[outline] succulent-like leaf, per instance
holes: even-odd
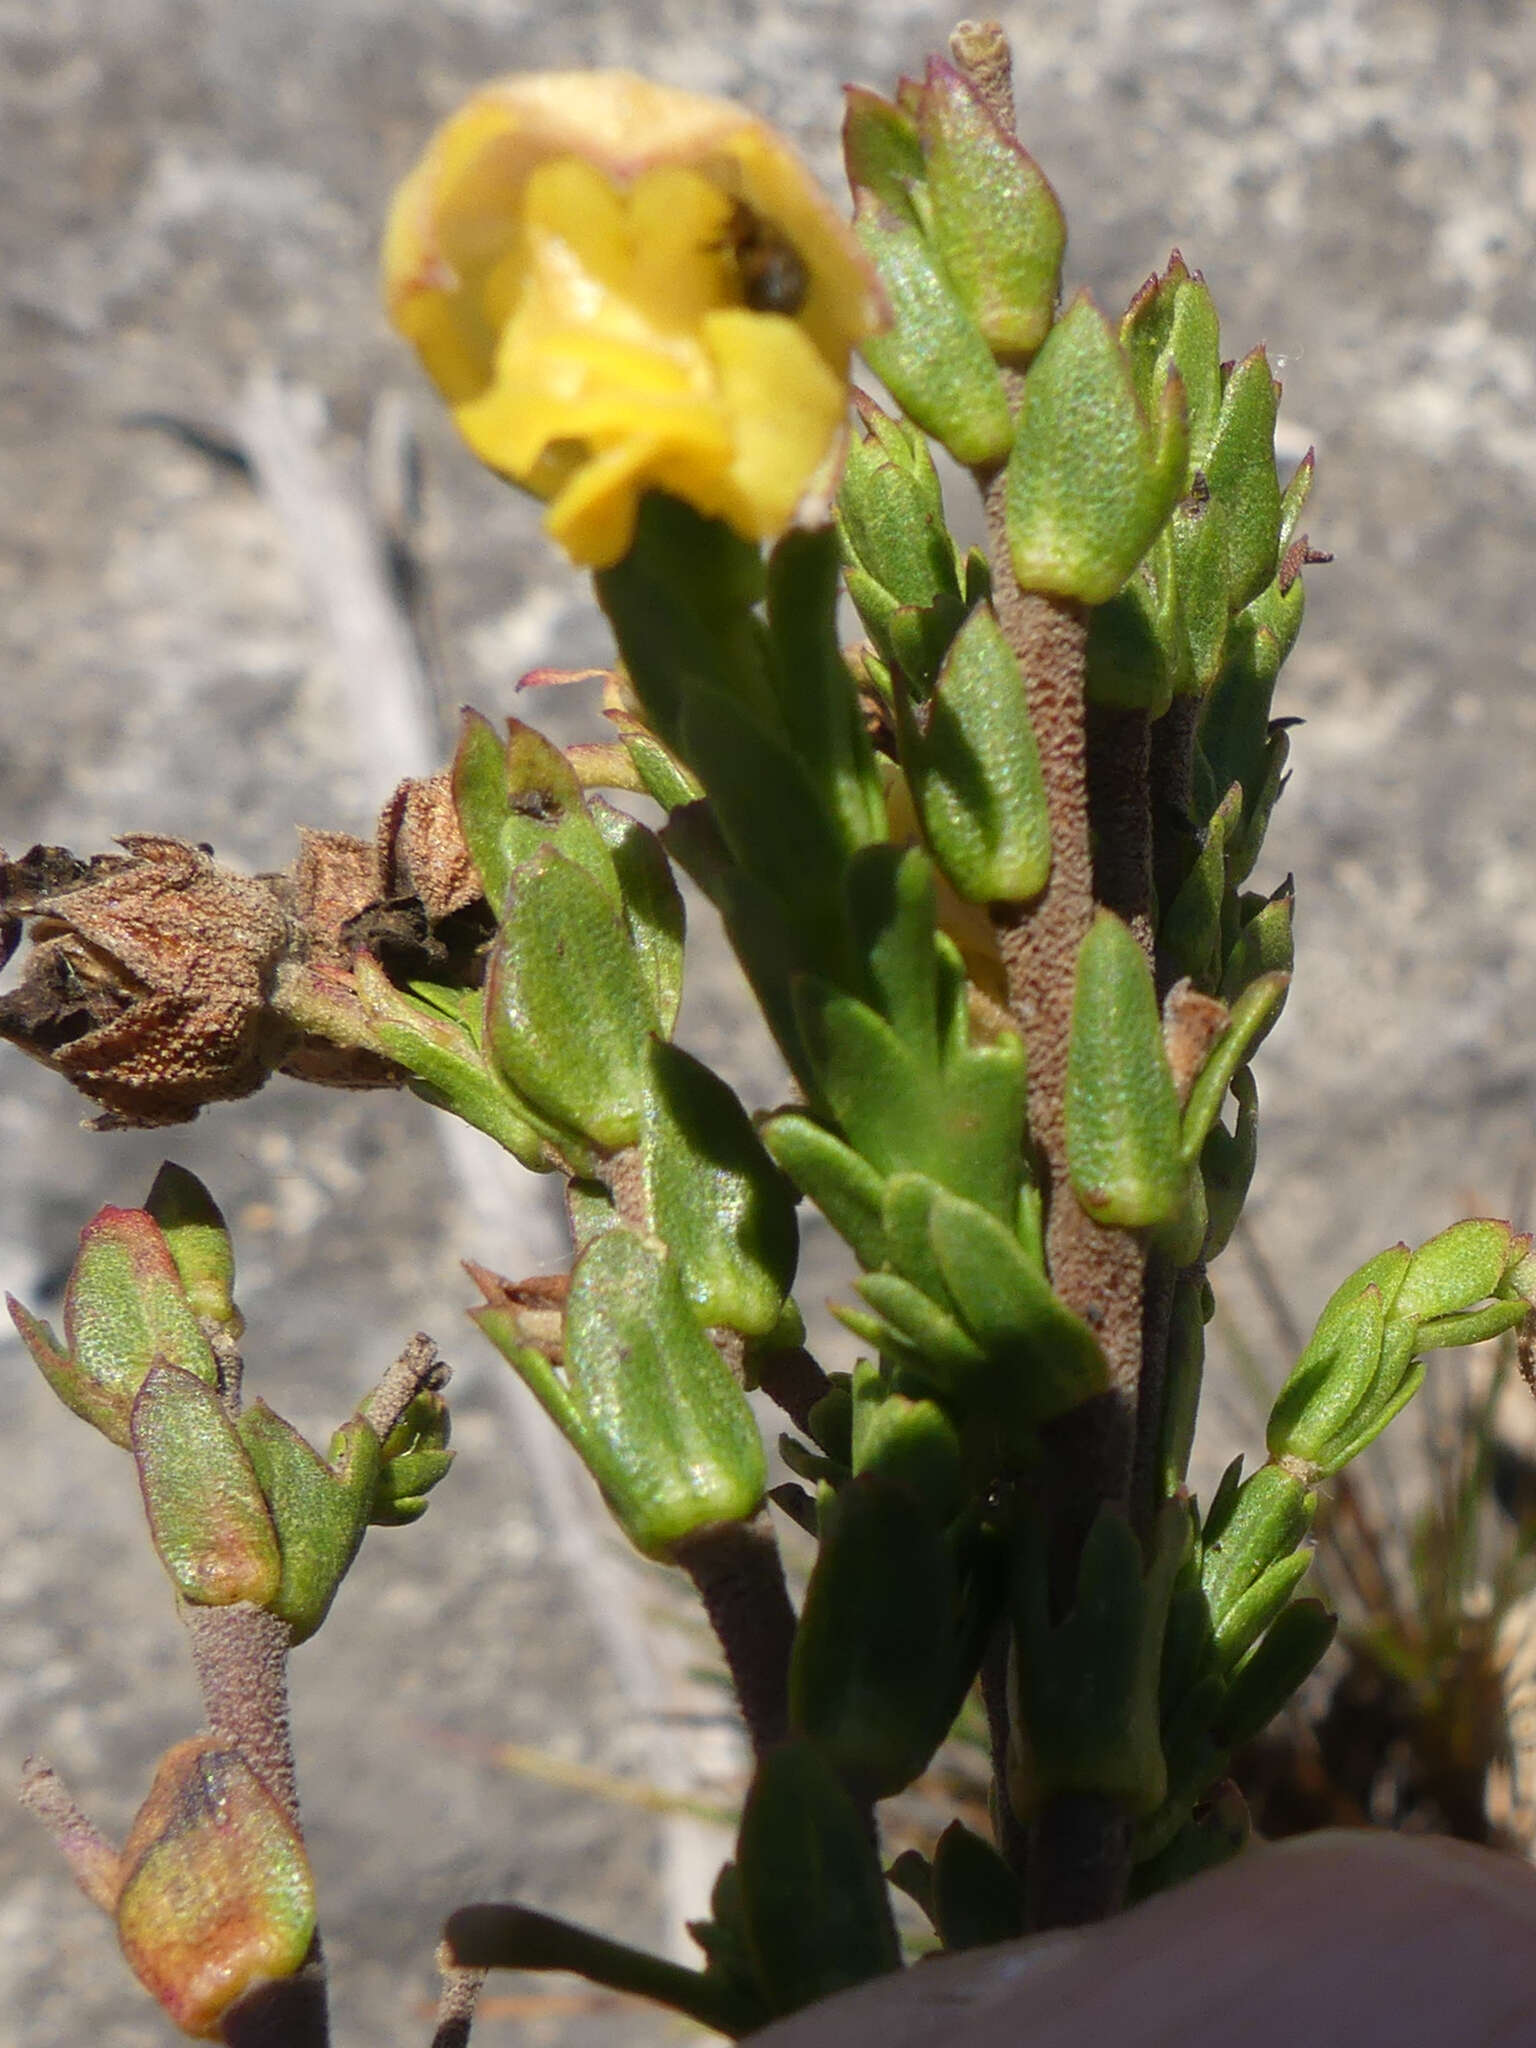
[[[903,764],[926,842],[950,883],[963,898],[976,903],[1029,900],[1043,890],[1051,868],[1050,829],[1044,786],[1023,676],[989,604],[974,609],[950,645],[924,718],[908,711],[901,724]]]
[[[503,1079],[542,1114],[603,1148],[614,1149],[636,1142],[642,1116],[645,1046],[659,1024],[627,930],[600,886],[583,868],[547,847],[517,870],[490,966],[486,990],[486,1034],[491,1057]]]
[[[1085,1210],[1099,1222],[1129,1228],[1162,1223],[1177,1216],[1185,1195],[1186,1169],[1180,1156],[1178,1099],[1166,1055],[1150,967],[1134,935],[1120,919],[1101,909],[1080,948],[1069,1051],[1065,1110],[1067,1155],[1072,1188]]]
[[[145,1377],[131,1410],[131,1442],[154,1547],[178,1592],[193,1605],[224,1605],[244,1601],[266,1608],[277,1595],[283,1570],[280,1543],[257,1474],[242,1440],[213,1389],[191,1374],[171,1365],[156,1365]]]
[[[336,1434],[329,1463],[288,1423],[259,1399],[239,1417],[239,1432],[266,1496],[281,1547],[282,1571],[279,1589],[265,1604],[290,1624],[295,1644],[307,1640],[321,1625],[343,1577],[351,1566],[371,1518],[381,1459],[381,1443],[371,1427],[359,1415]]]
[[[960,1596],[951,1555],[937,1520],[906,1487],[870,1472],[846,1484],[822,1516],[821,1544],[808,1586],[790,1668],[791,1731],[812,1741],[858,1799],[868,1801],[892,1796],[920,1775],[947,1732],[953,1715],[955,1626]]]
[[[1015,571],[1022,587],[1098,605],[1115,596],[1152,545],[1183,489],[1188,443],[1181,383],[1170,375],[1149,418],[1137,395],[1128,359],[1104,317],[1083,293],[1053,328],[1025,378],[1022,403],[1008,468],[1007,530]]]
[[[647,1076],[640,1145],[653,1231],[676,1259],[685,1290],[703,1325],[730,1327],[751,1336],[766,1336],[775,1326],[794,1273],[798,1241],[791,1192],[730,1087],[692,1056],[660,1040],[652,1040],[647,1051]]]
[[[775,2014],[787,2013],[900,1965],[900,1948],[871,1832],[865,1818],[815,1744],[791,1740],[762,1756],[742,1816],[737,1866],[746,1939],[763,2000]]]

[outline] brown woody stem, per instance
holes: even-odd
[[[802,1346],[757,1355],[752,1363],[757,1385],[794,1423],[804,1434],[810,1434],[810,1412],[829,1390],[830,1383],[827,1375],[816,1359]]]
[[[1043,1507],[1049,1519],[1052,1597],[1069,1602],[1082,1543],[1103,1506],[1130,1512],[1143,1359],[1144,1250],[1134,1234],[1100,1226],[1080,1206],[1071,1186],[1065,1142],[1066,1084],[1079,951],[1098,907],[1109,906],[1133,929],[1151,958],[1153,918],[1149,724],[1144,714],[1091,709],[1086,703],[1087,608],[1069,599],[1020,589],[1013,567],[1006,520],[1006,470],[978,474],[984,497],[996,616],[1022,671],[1045,784],[1053,861],[1045,890],[1028,904],[993,905],[993,924],[1005,968],[1009,1006],[1028,1046],[1028,1127],[1045,1208],[1047,1267],[1055,1294],[1093,1328],[1108,1363],[1108,1391],[1065,1415],[1047,1433]],[[1048,1800],[1022,1854],[1016,1829],[1004,1828],[1002,1848],[1029,1887],[1032,1926],[1063,1926],[1100,1919],[1124,1902],[1131,1830],[1117,1801],[1073,1793]],[[1006,36],[996,23],[966,24],[951,39],[951,52],[1002,126],[1013,130],[1011,67]],[[990,1712],[1001,1799],[1004,1742],[994,1671]],[[1021,396],[1022,372],[1009,364],[1001,371],[1012,404]]]
[[[788,1672],[796,1620],[785,1581],[781,1556],[765,1510],[748,1522],[721,1524],[700,1531],[673,1547],[672,1560],[692,1577],[723,1651],[754,1753],[759,1755],[785,1738],[788,1728]]]
[[[296,1830],[300,1829],[295,1769],[290,1738],[286,1661],[291,1642],[290,1626],[278,1617],[247,1602],[218,1606],[181,1605],[195,1670],[211,1732],[238,1750],[274,1797]]]

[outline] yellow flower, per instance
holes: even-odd
[[[486,86],[449,119],[395,197],[385,237],[383,271],[388,311],[450,403],[461,431],[479,458],[549,501],[546,527],[577,563],[609,567],[630,548],[640,496],[666,490],[756,542],[776,535],[828,497],[841,448],[850,352],[884,317],[879,288],[855,240],[784,143],[760,121],[731,104],[613,72],[516,76]]]

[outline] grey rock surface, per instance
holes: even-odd
[[[1312,532],[1339,560],[1310,578],[1310,617],[1279,708],[1306,717],[1263,875],[1297,874],[1303,966],[1285,1023],[1261,1059],[1267,1143],[1253,1214],[1301,1314],[1363,1256],[1471,1210],[1504,1213],[1531,1175],[1535,707],[1530,562],[1535,531],[1536,54],[1525,9],[1495,0],[1048,0],[1012,11],[1022,132],[1061,191],[1073,232],[1068,274],[1117,306],[1175,242],[1213,284],[1233,354],[1263,337],[1284,361],[1286,452],[1319,446]],[[167,413],[221,428],[252,370],[271,366],[324,392],[343,448],[384,388],[419,389],[376,306],[373,244],[389,188],[463,91],[498,70],[611,63],[742,98],[788,126],[832,185],[841,80],[888,85],[942,42],[950,17],[931,5],[586,0],[557,11],[518,0],[5,0],[0,7],[0,839],[99,848],[121,829],[178,830],[253,868],[287,863],[295,821],[364,830],[384,793],[341,714],[333,661],[284,530],[242,476],[138,418]],[[650,1818],[499,1769],[495,1745],[516,1740],[622,1775],[636,1768],[635,1731],[511,1449],[495,1366],[462,1321],[461,1252],[516,1272],[545,1255],[458,1222],[428,1111],[409,1100],[317,1094],[285,1082],[171,1136],[93,1137],[60,1084],[8,1054],[0,1063],[0,1279],[50,1313],[81,1223],[102,1201],[136,1201],[167,1150],[212,1181],[239,1232],[253,1386],[311,1431],[337,1421],[415,1327],[434,1331],[459,1372],[460,1467],[419,1529],[373,1535],[320,1643],[296,1658],[294,1710],[342,2042],[424,2042],[435,1925],[469,1894],[519,1896],[638,1939],[659,1940]],[[124,1460],[62,1413],[14,1344],[1,1350],[10,1449],[0,1505],[0,1778],[42,1747],[106,1825],[126,1822],[160,1748],[195,1727],[198,1709]],[[431,493],[426,547],[450,696],[503,710],[524,667],[602,659],[606,639],[579,582],[538,537],[537,512],[477,470],[422,394]],[[169,2038],[31,1823],[0,1808],[0,2039],[142,2048]],[[759,1104],[778,1082],[716,949],[703,951],[686,1034]],[[476,2038],[596,2047],[674,2038],[665,2022],[558,1997],[492,2009]],[[1254,1440],[1237,1400],[1216,1407],[1212,1455]],[[807,1305],[835,1284],[830,1254],[813,1245]],[[1238,1286],[1255,1347],[1283,1362]],[[589,706],[559,702],[564,738]]]

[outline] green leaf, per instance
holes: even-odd
[[[321,1625],[343,1577],[355,1558],[370,1519],[381,1460],[379,1438],[360,1415],[338,1432],[333,1442],[333,1463],[329,1463],[289,1424],[259,1399],[239,1418],[239,1432],[265,1494],[277,1532],[282,1556],[282,1577],[276,1593],[264,1604],[291,1624],[295,1644],[306,1641]]]
[[[1288,876],[1283,884],[1247,918],[1227,956],[1218,993],[1229,1005],[1235,1002],[1249,986],[1267,974],[1279,973],[1289,976],[1294,966],[1294,877]]]
[[[1024,1903],[1019,1881],[995,1848],[956,1819],[940,1835],[933,1858],[931,1883],[932,1917],[947,1952],[955,1952],[1015,1939],[1025,1932]]]
[[[866,1269],[876,1269],[885,1262],[886,1250],[882,1219],[883,1177],[825,1128],[799,1112],[786,1111],[768,1120],[761,1133],[770,1155],[793,1182],[819,1208]]]
[[[683,707],[683,754],[705,787],[722,841],[745,874],[764,888],[795,935],[803,963],[843,976],[850,966],[838,882],[852,847],[842,821],[833,815],[811,771],[784,738],[733,696],[699,689]]]
[[[870,1473],[913,1494],[938,1526],[946,1528],[962,1508],[966,1497],[966,1478],[961,1442],[954,1422],[940,1405],[930,1399],[914,1399],[896,1390],[889,1370],[863,1359],[854,1368],[852,1388],[850,1462],[854,1475]]]
[[[773,653],[776,700],[792,754],[814,777],[819,803],[845,854],[885,838],[888,828],[881,780],[855,687],[837,637],[839,566],[836,535],[828,528],[791,530],[774,548],[768,562],[767,612]]]
[[[1130,1228],[1171,1221],[1178,1213],[1184,1198],[1186,1171],[1180,1155],[1180,1107],[1165,1052],[1151,969],[1131,929],[1108,911],[1099,910],[1080,949],[1069,1046],[1065,1112],[1067,1158],[1073,1191],[1088,1214],[1101,1223]]]
[[[1237,1106],[1234,1128],[1230,1134],[1219,1121],[1213,1125],[1200,1155],[1200,1172],[1207,1202],[1208,1220],[1203,1255],[1207,1262],[1214,1260],[1229,1242],[1247,1196],[1256,1163],[1258,1127],[1257,1088],[1250,1070],[1240,1068],[1231,1083],[1231,1092]]]
[[[564,1327],[563,1399],[552,1401],[520,1356],[511,1359],[577,1448],[631,1541],[647,1556],[666,1559],[676,1543],[712,1524],[746,1519],[758,1509],[766,1488],[766,1457],[752,1411],[730,1368],[705,1335],[685,1294],[677,1265],[622,1229],[596,1237],[578,1261],[572,1276]]]
[[[1037,164],[992,114],[973,85],[948,63],[931,58],[917,101],[918,128],[926,161],[926,185],[932,242],[944,270],[992,351],[1001,358],[1020,361],[1037,351],[1050,329],[1058,296],[1066,227],[1060,204]]]
[[[889,613],[887,633],[893,668],[908,685],[911,696],[923,701],[931,694],[941,667],[967,614],[967,607],[960,597],[940,596],[924,607],[900,606]]]
[[[1187,665],[1187,640],[1174,570],[1169,531],[1166,526],[1121,591],[1090,611],[1085,661],[1085,690],[1089,702],[1125,709],[1145,710],[1155,720],[1167,711]]]
[[[936,1182],[918,1173],[894,1174],[885,1184],[882,1213],[886,1254],[882,1263],[893,1273],[912,1283],[948,1313],[954,1314],[956,1306],[945,1282],[930,1233],[930,1219],[935,1200],[942,1192]]]
[[[647,1076],[640,1144],[652,1229],[677,1260],[686,1293],[704,1326],[726,1326],[750,1336],[764,1336],[774,1328],[794,1274],[798,1242],[791,1193],[732,1090],[705,1066],[675,1046],[653,1039],[647,1049]]]
[[[846,565],[859,568],[896,605],[925,607],[941,596],[961,597],[953,541],[945,525],[941,490],[925,440],[865,399],[859,408],[862,431],[855,431],[846,461],[837,504],[838,533]]]
[[[1290,747],[1289,733],[1284,722],[1276,722],[1270,729],[1263,758],[1261,775],[1252,799],[1246,799],[1241,829],[1234,834],[1228,864],[1229,881],[1236,887],[1247,879],[1259,857],[1274,807],[1286,783],[1285,769]]]
[[[1159,1439],[1158,1476],[1159,1498],[1172,1498],[1185,1483],[1194,1439],[1203,1374],[1204,1350],[1204,1321],[1201,1285],[1183,1274],[1175,1281],[1167,1345],[1167,1361]]]
[[[998,462],[1006,455],[1013,438],[1013,424],[1002,379],[982,333],[942,269],[910,211],[894,208],[867,187],[856,192],[855,232],[879,274],[892,313],[890,328],[862,342],[863,356],[912,420],[946,447],[956,460],[972,467]]]
[[[938,961],[936,953],[935,892],[932,866],[920,849],[885,843],[864,848],[850,861],[845,879],[849,917],[867,983],[867,997],[873,1009],[889,1023],[908,1054],[923,1067],[936,1068],[939,1062],[938,1027]]]
[[[1158,1674],[1173,1582],[1188,1545],[1188,1516],[1178,1502],[1169,1502],[1159,1514],[1151,1565],[1144,1566],[1139,1541],[1124,1519],[1108,1507],[1101,1508],[1082,1546],[1071,1609],[1053,1621],[1046,1548],[1040,1529],[1029,1531],[1013,1582],[1018,1647],[1009,1669],[1018,1745],[1010,1757],[1009,1795],[1019,1819],[1030,1818],[1049,1798],[1079,1791],[1118,1800],[1136,1817],[1149,1816],[1162,1804],[1168,1787],[1158,1716]]]
[[[737,1862],[746,1935],[764,2002],[774,2014],[785,2014],[900,1966],[899,1944],[868,1820],[841,1785],[831,1765],[810,1742],[791,1741],[761,1757],[742,1817]]]
[[[1220,1636],[1243,1598],[1273,1564],[1289,1559],[1304,1539],[1315,1512],[1315,1498],[1301,1480],[1273,1462],[1259,1469],[1241,1487],[1217,1534],[1207,1534],[1202,1565],[1202,1582],[1214,1631]]]
[[[973,1341],[957,1320],[930,1299],[920,1288],[892,1273],[872,1273],[861,1276],[856,1285],[867,1302],[933,1367],[955,1374],[975,1376],[987,1361],[985,1351]]]
[[[1213,498],[1224,509],[1228,560],[1228,609],[1235,614],[1260,595],[1276,574],[1281,495],[1275,467],[1274,442],[1278,392],[1264,349],[1259,346],[1241,361],[1227,377],[1217,427],[1200,464]]]
[[[515,887],[518,868],[550,846],[591,876],[615,910],[620,905],[620,886],[609,850],[591,813],[578,776],[562,750],[536,729],[516,719],[507,719],[506,812],[499,834],[510,887]]]
[[[846,173],[854,192],[871,191],[889,209],[904,212],[915,221],[914,194],[923,184],[925,173],[924,157],[916,122],[908,112],[864,88],[850,87],[845,90],[846,105],[843,138]]]
[[[1235,1075],[1248,1061],[1277,1018],[1289,988],[1289,974],[1265,974],[1249,984],[1232,1009],[1227,1026],[1210,1051],[1190,1092],[1181,1124],[1181,1144],[1184,1160],[1191,1165],[1199,1158]]]
[[[1415,1323],[1463,1311],[1496,1293],[1504,1274],[1513,1234],[1507,1222],[1480,1218],[1457,1223],[1428,1240],[1413,1253],[1390,1313],[1393,1321]]]
[[[1007,532],[1016,574],[1023,589],[1099,604],[1116,595],[1155,540],[1183,489],[1188,444],[1181,384],[1172,376],[1157,397],[1154,425],[1138,401],[1127,357],[1104,318],[1083,293],[1054,327],[1027,374],[1007,478]]]
[[[206,1187],[196,1176],[173,1162],[165,1160],[158,1171],[145,1203],[145,1210],[159,1227],[178,1272],[189,1309],[195,1317],[219,1323],[237,1339],[243,1331],[243,1320],[233,1301],[235,1259],[231,1237],[222,1215]]]
[[[130,1435],[151,1535],[157,1554],[181,1596],[194,1605],[271,1604],[280,1583],[281,1561],[278,1537],[252,1463],[214,1388],[177,1366],[157,1364],[145,1375],[131,1410]]]
[[[518,870],[490,963],[485,996],[488,1048],[500,1075],[541,1114],[612,1151],[637,1141],[641,1122],[647,1040],[659,1024],[626,929],[596,881],[584,869],[547,847]]]
[[[1050,876],[1051,850],[1047,802],[1023,676],[989,603],[975,607],[948,649],[925,720],[908,709],[901,721],[902,759],[925,840],[953,888],[969,902],[1026,901],[1039,894]]]
[[[663,811],[670,812],[699,800],[704,795],[699,784],[673,753],[642,724],[631,716],[608,714],[646,792]]]
[[[1108,1383],[1107,1365],[1092,1330],[1058,1299],[1044,1275],[1005,1228],[977,1205],[939,1190],[930,1211],[930,1236],[948,1290],[968,1331],[1009,1377],[1007,1406],[1014,1416],[1032,1425],[1043,1422],[1104,1390]]]
[[[1222,913],[1226,895],[1226,845],[1241,818],[1242,794],[1240,785],[1233,784],[1212,816],[1199,855],[1158,924],[1159,955],[1166,955],[1173,976],[1187,975],[1208,992],[1215,987],[1221,968]]]
[[[1197,477],[1197,488],[1176,507],[1167,529],[1179,597],[1179,618],[1187,650],[1188,687],[1195,695],[1207,692],[1219,674],[1228,637],[1231,612],[1228,519],[1226,507],[1203,487],[1203,480]]]
[[[12,1320],[38,1367],[62,1402],[121,1448],[129,1447],[132,1404],[148,1372],[157,1362],[175,1365],[211,1385],[217,1372],[209,1341],[199,1326],[169,1244],[156,1221],[145,1211],[106,1207],[84,1228],[65,1292],[63,1348],[48,1325],[7,1295]]]
[[[1375,1379],[1382,1362],[1388,1312],[1411,1262],[1408,1248],[1400,1244],[1378,1255],[1346,1280],[1327,1303],[1310,1340],[1271,1410],[1266,1440],[1271,1457],[1297,1459],[1319,1468],[1327,1462],[1327,1445],[1344,1431]]]
[[[1218,318],[1214,302],[1200,272],[1191,273],[1178,251],[1172,253],[1166,273],[1151,276],[1136,294],[1121,323],[1120,338],[1129,355],[1136,387],[1144,408],[1152,410],[1171,370],[1179,375],[1185,387],[1189,421],[1191,463],[1199,464],[1218,414],[1222,392]]]
[[[1219,1740],[1232,1751],[1254,1739],[1294,1695],[1320,1662],[1332,1641],[1339,1622],[1318,1600],[1294,1601],[1277,1619],[1262,1642],[1237,1673],[1225,1696],[1217,1726]]]
[[[857,1799],[866,1802],[893,1796],[920,1775],[945,1737],[953,1717],[959,1591],[953,1561],[939,1524],[907,1488],[869,1472],[846,1483],[822,1517],[821,1544],[805,1597],[790,1668],[791,1733],[811,1739]]]
[[[480,712],[466,707],[461,716],[460,736],[451,771],[451,784],[460,828],[492,911],[500,916],[510,886],[512,863],[501,836],[509,811],[506,744]]]
[[[683,711],[701,691],[734,697],[760,722],[773,722],[765,631],[753,609],[763,597],[763,565],[758,546],[659,491],[643,498],[633,547],[620,562],[594,577],[595,592],[613,627],[621,658],[653,734],[692,771],[698,772],[683,738]]]
[[[1289,1601],[1290,1595],[1311,1568],[1311,1552],[1303,1550],[1275,1559],[1262,1570],[1252,1585],[1227,1608],[1214,1635],[1213,1647],[1225,1671],[1234,1669]]]
[[[800,1031],[821,1091],[853,1149],[883,1176],[902,1170],[926,1171],[939,1149],[938,1115],[932,1078],[886,1020],[864,1003],[834,987],[806,978],[795,992]]]
[[[676,1023],[682,992],[685,927],[684,903],[659,838],[626,813],[597,797],[588,802],[591,821],[608,854],[618,885],[622,914],[662,1037],[670,1037]]]
[[[577,1162],[570,1138],[547,1119],[539,1116],[489,1067],[473,1034],[427,1003],[396,988],[375,959],[361,953],[353,961],[352,982],[375,1035],[387,1054],[415,1078],[414,1092],[490,1136],[531,1172],[550,1171],[555,1163],[548,1141],[574,1166]]]

